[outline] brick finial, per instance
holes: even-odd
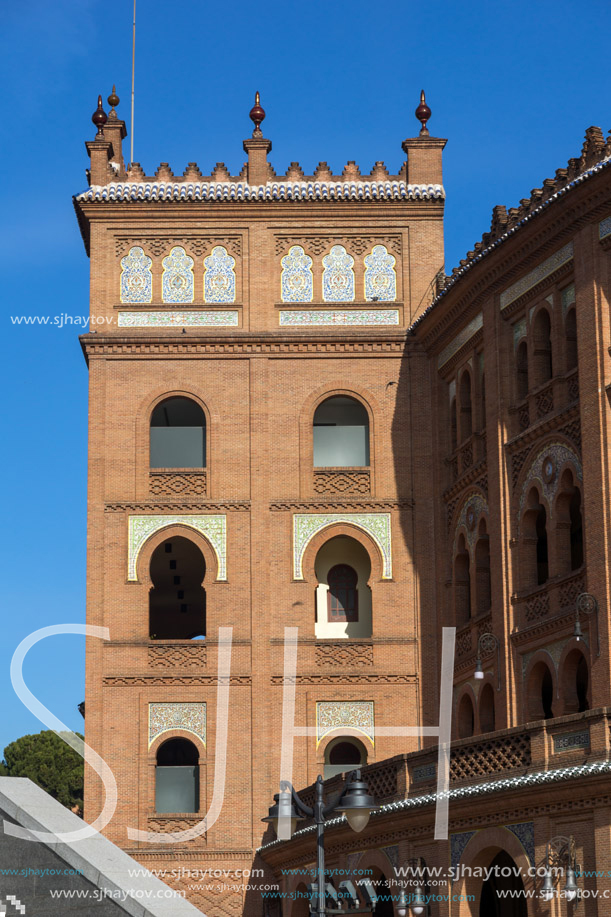
[[[420,136],[428,136],[429,132],[426,125],[431,116],[431,109],[426,103],[424,90],[421,90],[420,103],[415,111],[415,116],[421,123]]]
[[[107,116],[103,108],[102,100],[102,96],[99,94],[98,99],[97,107],[92,116],[91,120],[97,128],[97,134],[96,136],[101,138],[103,135],[103,128],[107,121]]]
[[[255,103],[249,115],[255,126],[251,138],[243,142],[243,147],[248,155],[247,175],[249,184],[254,185],[265,184],[270,177],[271,171],[266,155],[271,151],[272,146],[271,142],[263,137],[260,126],[265,117],[265,112],[260,104],[260,95],[257,91],[255,97]]]

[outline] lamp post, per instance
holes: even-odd
[[[270,807],[268,816],[261,820],[272,824],[278,835],[278,821],[282,818],[289,818],[291,825],[291,835],[298,820],[302,820],[306,817],[313,817],[317,831],[317,885],[316,890],[317,906],[314,912],[320,917],[330,914],[346,913],[342,908],[327,908],[325,904],[326,887],[325,874],[324,830],[327,819],[338,811],[345,815],[350,826],[357,833],[362,831],[367,825],[371,812],[378,808],[376,801],[369,793],[367,783],[362,780],[360,769],[351,772],[347,778],[339,800],[335,803],[325,805],[323,794],[323,778],[319,775],[316,782],[314,806],[310,807],[303,803],[289,781],[281,781],[279,794],[273,798],[278,801]],[[351,908],[350,913],[370,913],[370,908]]]
[[[595,615],[597,643],[597,657],[600,657],[600,638],[598,618],[598,603],[596,597],[588,593],[581,593],[576,600],[576,617],[573,635],[579,641],[583,636],[580,621],[580,614]]]
[[[476,668],[474,674],[475,679],[480,680],[484,680],[484,673],[482,665],[482,655],[490,653],[496,648],[497,654],[497,691],[501,690],[500,653],[500,641],[494,634],[487,632],[481,634],[478,639],[477,650]]]
[[[564,895],[568,901],[579,900],[580,890],[576,880],[576,874],[579,870],[576,858],[575,840],[573,836],[564,836],[558,835],[549,840],[546,846],[546,866],[541,894],[544,901],[549,902],[554,898],[555,894],[552,872],[552,863],[566,864],[566,876],[564,890]]]

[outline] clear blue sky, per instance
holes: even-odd
[[[149,175],[164,160],[178,173],[192,160],[206,173],[219,159],[237,171],[245,159],[241,144],[252,128],[247,115],[257,88],[267,113],[263,131],[273,142],[271,160],[279,173],[294,159],[309,173],[321,159],[337,171],[354,158],[365,171],[379,158],[395,173],[402,160],[401,141],[419,129],[413,115],[422,87],[432,109],[431,134],[449,138],[445,153],[446,221],[446,268],[448,272],[489,226],[494,204],[514,205],[580,150],[586,126],[611,127],[609,45],[611,9],[605,0],[577,4],[563,0],[488,2],[312,2],[217,3],[138,0],[135,156]],[[88,263],[73,214],[71,196],[85,187],[86,141],[95,135],[90,119],[99,92],[106,98],[114,81],[122,101],[119,112],[129,122],[132,0],[31,0],[27,4],[3,3],[4,44],[0,68],[3,97],[3,298],[2,371],[6,374],[3,467],[2,580],[3,638],[0,642],[0,749],[20,735],[43,728],[14,697],[7,672],[14,647],[32,630],[49,624],[84,620],[87,373],[74,328],[15,327],[10,315],[88,314]],[[33,650],[24,674],[32,690],[73,729],[83,728],[76,706],[84,695],[84,638],[59,636]]]

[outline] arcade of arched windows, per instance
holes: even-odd
[[[509,374],[512,388],[511,395],[513,406],[510,412],[514,418],[513,435],[517,435],[538,421],[578,400],[579,394],[576,310],[574,283],[555,289],[512,323],[513,351]]]
[[[472,493],[463,504],[455,529],[452,565],[453,599],[453,622],[458,629],[462,628],[469,624],[472,619],[479,619],[490,613],[492,604],[491,573],[488,510],[486,502],[479,493]],[[457,651],[461,654],[460,643]]]
[[[486,435],[485,380],[483,352],[479,351],[474,353],[466,362],[460,365],[448,386],[449,399],[448,404],[448,423],[449,439],[447,450],[450,456],[449,462],[452,483],[473,466],[485,459],[486,453]]]

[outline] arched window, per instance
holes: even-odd
[[[494,690],[488,682],[481,689],[478,702],[480,731],[484,733],[495,731],[495,701]]]
[[[516,389],[518,402],[522,401],[527,397],[529,389],[528,362],[528,351],[526,341],[522,341],[517,348],[516,357]]]
[[[465,371],[462,375],[460,382],[459,395],[460,393],[460,440],[461,442],[471,436],[473,427],[472,420],[472,402],[471,379],[469,372]]]
[[[589,688],[589,674],[587,661],[582,652],[577,648],[568,653],[563,666],[561,682],[564,706],[563,715],[586,711],[590,708],[588,696]]]
[[[358,620],[358,594],[357,587],[358,575],[352,567],[346,564],[338,564],[330,569],[327,576],[328,584],[328,622],[353,622]]]
[[[482,519],[479,526],[478,537],[475,548],[476,590],[476,607],[478,615],[484,614],[491,609],[491,588],[490,555],[489,538],[486,527],[486,521]]]
[[[553,718],[553,679],[549,668],[544,661],[540,661],[533,668],[530,675],[527,688],[527,702],[529,719],[534,720]]]
[[[460,627],[468,622],[471,616],[471,592],[470,569],[470,558],[465,539],[462,533],[458,542],[458,548],[454,564],[454,580],[455,614],[456,627]]]
[[[535,387],[542,385],[552,378],[552,356],[551,333],[551,323],[550,316],[547,310],[543,308],[536,315],[533,327],[533,340],[534,348],[533,355],[534,383]]]
[[[150,424],[150,468],[204,468],[206,464],[206,423],[204,411],[195,401],[181,397],[171,397],[156,406],[152,414]]]
[[[576,308],[571,308],[567,313],[565,321],[566,357],[566,368],[567,372],[577,367],[578,363],[577,337],[576,314]]]
[[[160,813],[194,813],[199,811],[199,757],[197,749],[193,743],[184,738],[173,738],[162,744],[157,753],[155,776],[155,812]]]
[[[454,452],[457,448],[458,443],[457,422],[457,405],[456,398],[453,398],[450,407],[450,423],[451,451]]]
[[[469,695],[465,693],[461,699],[459,706],[457,721],[459,738],[465,738],[473,736],[474,732],[474,710],[472,701]]]
[[[323,401],[315,411],[313,423],[313,443],[314,467],[369,467],[369,420],[367,411],[361,403],[353,398],[345,396],[334,396]]]
[[[544,584],[549,578],[548,544],[547,529],[547,516],[545,508],[541,503],[537,489],[533,487],[528,495],[528,508],[524,516],[522,530],[522,544],[521,571],[524,587]]]
[[[362,742],[355,738],[349,737],[339,737],[330,742],[325,751],[324,778],[326,779],[340,773],[344,773],[367,765],[367,752]]]
[[[206,594],[202,584],[205,574],[205,560],[199,548],[187,538],[178,536],[166,540],[155,549],[151,557],[150,576],[153,584],[149,596],[149,622],[151,639],[192,639],[205,636],[206,622]]]
[[[581,510],[581,494],[579,489],[575,486],[572,472],[568,468],[562,475],[557,501],[556,524],[557,541],[556,545],[558,573],[566,573],[579,569],[583,564],[584,557],[583,546],[583,522]]]
[[[366,549],[352,537],[339,535],[330,539],[321,547],[316,557],[315,570],[318,583],[315,594],[316,606],[315,636],[319,638],[340,638],[372,636],[372,611],[371,590],[368,583],[371,572],[371,562]]]

